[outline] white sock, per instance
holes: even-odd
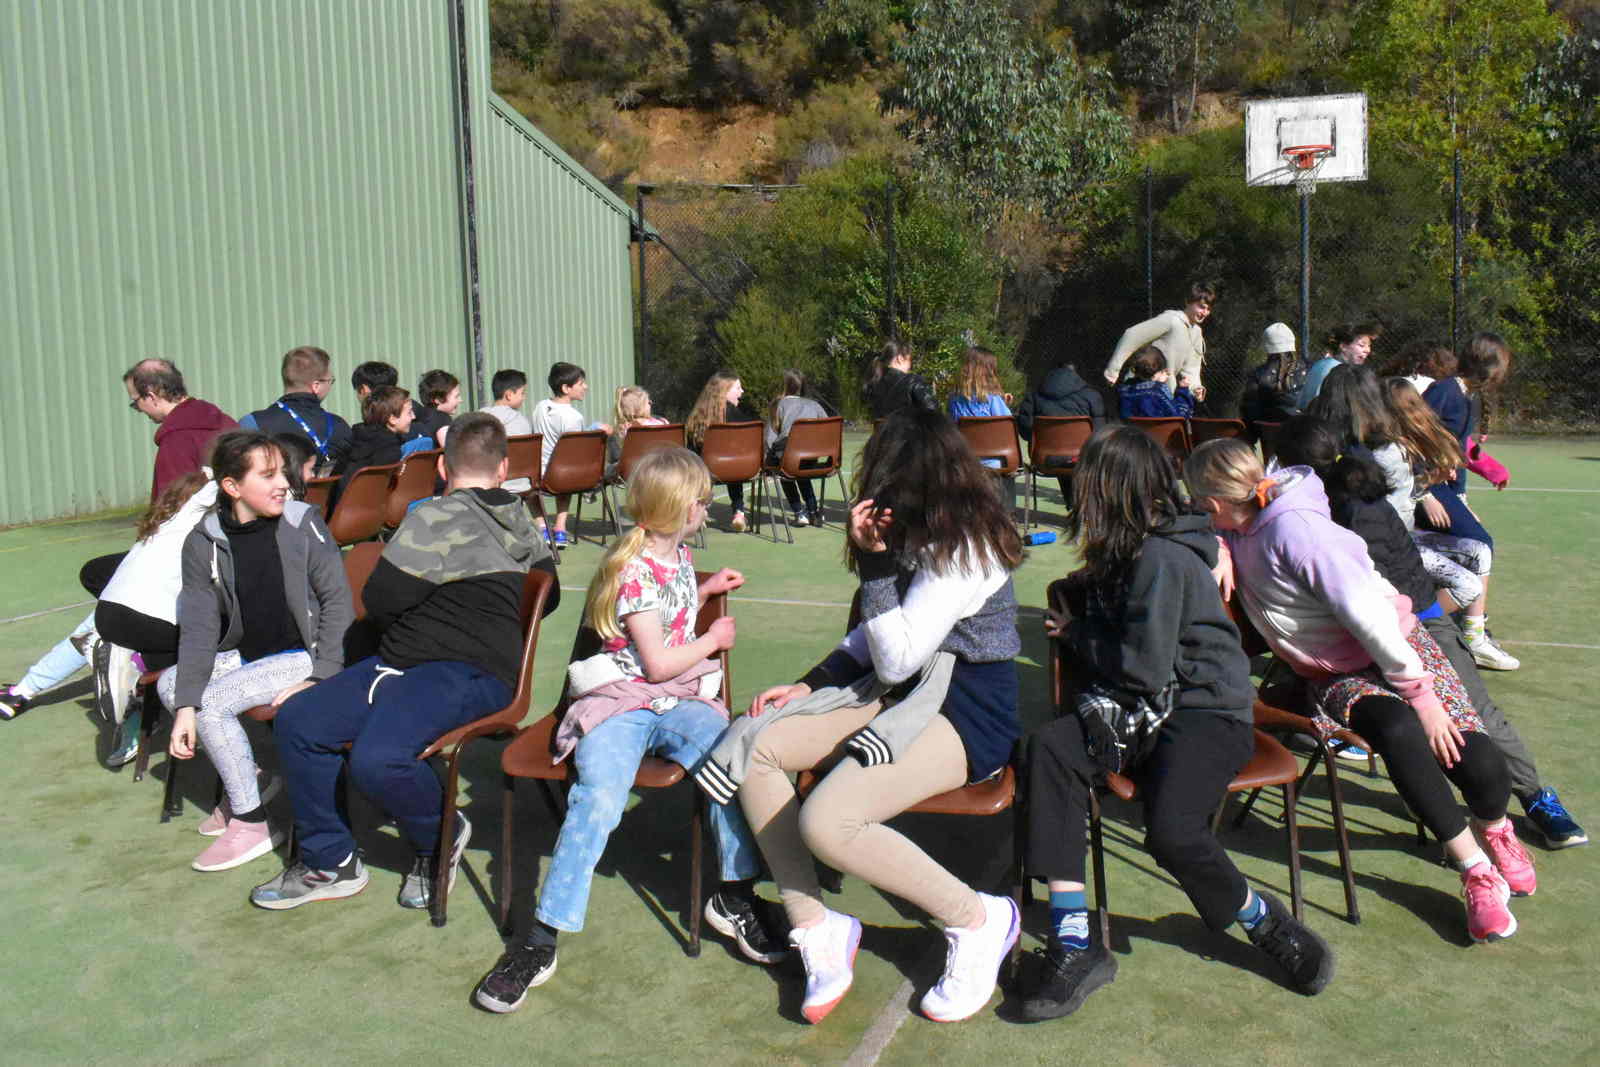
[[[1486,864],[1490,862],[1486,854],[1480,848],[1474,848],[1473,852],[1466,859],[1456,861],[1456,866],[1460,872],[1465,873],[1481,863]]]

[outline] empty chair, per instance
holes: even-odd
[[[1013,480],[1023,469],[1022,451],[1015,416],[973,416],[958,418],[957,423],[958,429],[974,453],[996,477]],[[1012,490],[1011,505],[1014,511],[1014,483],[1010,483]]]
[[[711,475],[713,484],[735,485],[757,480],[761,473],[764,456],[764,427],[760,420],[736,423],[714,423],[706,427],[700,453]],[[751,530],[756,533],[759,528],[759,512],[753,512]],[[776,541],[776,530],[772,534]]]
[[[328,527],[336,542],[342,546],[376,538],[383,529],[389,492],[392,480],[400,467],[398,463],[360,469],[350,474],[328,521]]]
[[[396,528],[403,521],[410,505],[416,501],[433,496],[439,479],[438,461],[443,455],[442,449],[414,452],[403,461],[394,479],[386,501],[384,522],[387,527]]]
[[[1180,465],[1192,451],[1187,425],[1187,420],[1181,417],[1133,417],[1126,420],[1129,424],[1138,427],[1160,446]]]
[[[1041,475],[1058,478],[1065,503],[1070,510],[1069,480],[1075,471],[1079,454],[1094,430],[1092,416],[1039,416],[1035,418],[1027,468],[1029,476],[1030,505],[1024,521],[1024,529],[1031,524],[1032,512],[1037,510],[1037,477]]]

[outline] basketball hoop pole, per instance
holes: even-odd
[[[1310,359],[1310,288],[1311,272],[1309,235],[1310,227],[1309,216],[1311,195],[1309,189],[1303,187],[1299,189],[1300,252],[1301,277],[1300,282],[1300,348],[1302,361]]]

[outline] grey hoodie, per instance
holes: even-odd
[[[198,707],[209,682],[217,653],[238,648],[245,631],[237,594],[233,554],[217,511],[210,510],[184,541],[181,564],[183,584],[177,603],[177,622],[180,630],[176,690],[176,707]],[[338,546],[316,512],[304,502],[289,500],[276,527],[287,605],[313,664],[311,679],[322,680],[343,669],[343,637],[353,618],[353,605]]]

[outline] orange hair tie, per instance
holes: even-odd
[[[1277,480],[1270,477],[1265,477],[1256,483],[1253,490],[1254,498],[1260,508],[1266,508],[1270,502],[1269,492],[1277,486]]]

